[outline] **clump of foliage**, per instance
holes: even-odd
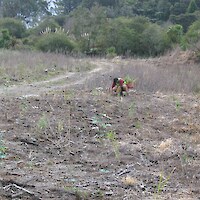
[[[195,22],[189,27],[189,28],[187,32],[184,37],[184,40],[188,48],[190,48],[195,52],[194,56],[195,55],[197,60],[199,61],[200,59],[200,33],[199,35],[200,29],[200,22],[199,20]]]
[[[29,34],[37,35],[41,35],[42,33],[47,31],[48,28],[49,32],[55,32],[57,28],[58,30],[60,27],[58,23],[56,22],[54,18],[48,18],[44,20],[35,27],[29,30]]]
[[[191,0],[188,7],[187,12],[190,13],[194,13],[198,8],[197,3],[196,5],[196,0]]]
[[[47,33],[49,34],[44,34],[44,35],[40,37],[36,45],[36,47],[40,50],[44,52],[53,52],[68,53],[73,52],[71,51],[75,48],[75,44],[69,39],[65,33]]]
[[[0,18],[0,30],[3,29],[7,29],[9,33],[12,37],[21,38],[25,35],[26,29],[24,24],[19,20],[12,18]]]
[[[8,48],[10,45],[11,41],[11,37],[7,29],[3,29],[0,34],[0,48]]]
[[[176,25],[171,26],[167,32],[167,34],[169,38],[169,39],[172,43],[176,44],[180,43],[183,36],[183,27],[180,25],[176,24]]]
[[[200,19],[200,2],[196,0],[184,1],[177,0],[171,1],[172,0],[144,1],[144,2],[129,0],[117,1],[113,0],[108,2],[103,0],[87,1],[71,1],[67,3],[62,0],[54,2],[56,6],[52,8],[50,2],[39,0],[35,2],[32,0],[30,2],[24,1],[23,7],[17,6],[20,0],[13,0],[9,3],[3,0],[0,4],[0,8],[2,7],[0,14],[0,32],[6,28],[11,38],[11,45],[5,45],[1,43],[0,48],[25,49],[38,49],[43,51],[58,52],[70,52],[74,50],[76,43],[76,50],[87,55],[93,56],[100,55],[105,55],[109,58],[113,58],[117,55],[130,56],[140,56],[144,57],[161,55],[175,45],[180,45],[186,49],[186,40],[182,40],[182,36],[190,29],[190,25],[194,22]],[[173,24],[168,31],[163,27],[166,27],[164,22],[169,22]],[[58,29],[63,30],[63,33],[59,35],[56,33]],[[64,33],[68,33],[74,42],[66,35]],[[44,36],[44,32],[49,34]]]
[[[116,51],[115,47],[109,47],[106,51],[106,57],[109,58],[114,58],[117,54],[116,55]]]
[[[0,159],[1,159],[6,157],[6,153],[5,155],[7,149],[3,143],[3,141],[1,137],[1,134],[0,137]]]

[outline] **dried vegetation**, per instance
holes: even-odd
[[[58,55],[21,53],[9,52],[9,59],[1,51],[0,58],[1,72],[0,102],[0,130],[1,134],[0,151],[0,195],[1,199],[86,199],[189,199],[200,199],[200,173],[199,169],[200,163],[200,95],[198,91],[200,70],[199,66],[188,59],[187,52],[174,51],[170,54],[159,58],[145,59],[124,59],[116,58],[111,60],[99,59],[74,59]],[[135,89],[131,90],[128,96],[122,98],[111,95],[108,89],[114,76],[124,76],[128,75],[136,79]],[[20,78],[35,66],[39,59],[41,62],[40,74],[31,71],[28,83]],[[19,72],[15,67],[24,63],[26,72],[19,75],[17,83],[10,78]],[[46,77],[45,69],[50,69],[55,64],[61,73]],[[46,81],[35,82],[37,76],[45,77]],[[9,83],[4,81],[5,70]],[[18,59],[13,60],[13,54],[18,54]]]

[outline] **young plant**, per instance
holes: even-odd
[[[155,199],[157,199],[158,195],[159,197],[164,188],[167,184],[176,168],[174,168],[166,178],[166,180],[164,177],[162,172],[160,173],[159,180],[155,194]]]
[[[112,131],[110,131],[106,134],[106,138],[111,142],[115,155],[116,159],[119,160],[120,159],[119,144],[117,140],[116,133]]]
[[[130,118],[133,117],[133,116],[135,112],[135,102],[133,102],[129,105],[131,106],[128,108],[128,115]]]
[[[6,151],[7,149],[4,144],[2,139],[0,137],[0,159],[2,159],[6,157]]]
[[[48,126],[48,122],[47,118],[45,114],[43,114],[43,115],[39,120],[37,124],[37,129],[40,131],[44,131]]]
[[[28,108],[27,101],[26,103],[25,101],[21,103],[20,108],[20,116],[23,117],[23,116],[27,110]]]
[[[174,100],[175,104],[176,111],[180,110],[181,106],[181,104],[180,100],[175,97],[173,97],[173,102]]]
[[[59,135],[60,134],[62,133],[64,129],[64,125],[62,121],[58,121],[57,127]]]

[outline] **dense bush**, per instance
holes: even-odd
[[[196,58],[197,58],[199,62],[200,58],[200,20],[199,20],[195,22],[189,27],[189,28],[187,33],[185,34],[184,39],[184,40],[187,46],[187,48],[191,48],[195,53]]]
[[[142,55],[151,56],[156,56],[161,54],[165,52],[170,46],[170,42],[168,39],[166,34],[163,29],[159,26],[155,24],[151,24],[143,31],[142,35],[141,44],[141,52],[143,49],[143,51]]]
[[[44,32],[55,32],[57,28],[58,29],[60,28],[59,24],[55,21],[56,20],[52,18],[48,18],[43,21],[37,26],[29,30],[30,34],[39,35]]]
[[[168,37],[171,42],[175,44],[179,44],[181,42],[183,35],[183,27],[180,25],[176,24],[176,25],[171,26],[167,32]]]
[[[50,33],[42,35],[39,39],[36,45],[37,48],[42,51],[47,52],[53,52],[68,53],[72,51],[75,47],[74,43],[69,39],[65,33],[61,33],[57,32],[59,33]]]
[[[11,41],[11,36],[9,35],[9,31],[7,29],[3,29],[0,34],[0,48],[9,48]]]
[[[22,38],[24,35],[26,31],[26,29],[23,23],[20,21],[13,18],[0,18],[0,29],[6,29],[8,30],[10,35],[17,38]]]
[[[198,19],[197,15],[194,13],[186,13],[188,14],[175,15],[171,15],[170,17],[170,21],[174,24],[179,24],[183,26],[183,31],[186,32],[187,32],[188,28],[192,23]]]
[[[200,20],[199,20],[195,22],[189,27],[189,28],[186,34],[185,33],[185,38],[188,43],[193,44],[199,41],[200,39],[200,33],[199,35],[200,31]]]

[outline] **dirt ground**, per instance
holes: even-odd
[[[134,88],[127,97],[112,96],[107,88],[111,82],[110,75],[115,70],[113,65],[109,63],[99,62],[91,72],[79,73],[69,73],[65,76],[55,78],[51,80],[37,83],[14,86],[7,88],[0,88],[0,112],[0,134],[1,139],[0,146],[0,199],[15,199],[32,200],[42,199],[47,200],[52,199],[75,200],[97,199],[136,200],[165,199],[194,200],[200,199],[200,96],[196,95],[153,93],[144,93]],[[102,82],[106,84],[106,88],[101,88]],[[109,71],[104,69],[110,65]]]

